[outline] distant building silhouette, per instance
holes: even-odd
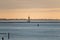
[[[30,23],[30,16],[28,16],[28,18],[27,22]]]

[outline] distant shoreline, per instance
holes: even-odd
[[[60,19],[29,19],[32,20],[60,20]],[[27,19],[0,19],[1,20],[29,20]]]
[[[17,20],[13,19],[3,19],[5,20],[1,19],[0,18],[0,23],[60,23],[60,19],[15,19]]]
[[[0,22],[1,23],[60,23],[60,22]]]

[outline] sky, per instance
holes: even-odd
[[[31,18],[32,19],[60,19],[60,0],[0,0],[0,18],[9,18],[7,19],[14,18],[23,19],[28,17],[29,15]]]

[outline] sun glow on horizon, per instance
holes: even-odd
[[[21,19],[25,19],[26,17],[26,20],[29,15],[31,18],[32,19],[60,19],[60,8],[31,8],[29,9],[14,9],[4,10],[0,10],[0,18],[6,18],[11,19],[9,18],[14,18],[17,19],[15,18]]]

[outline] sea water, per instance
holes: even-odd
[[[1,40],[3,40],[1,38],[4,37],[4,40],[55,40],[60,40],[60,23],[0,23],[0,33],[7,33],[7,34],[0,34],[0,39]],[[10,34],[10,38],[8,39],[8,33],[11,33]],[[39,26],[36,25],[39,24]]]

